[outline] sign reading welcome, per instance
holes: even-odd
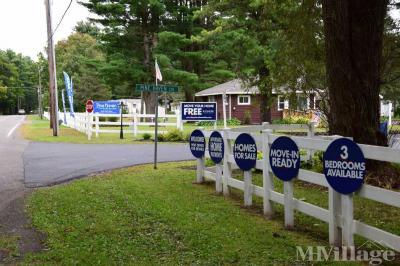
[[[205,141],[205,137],[203,133],[199,130],[198,131],[197,129],[193,131],[190,137],[189,142],[191,152],[194,157],[199,158],[203,157],[205,153],[205,148],[206,144]]]

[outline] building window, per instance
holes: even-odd
[[[248,95],[239,95],[238,98],[238,105],[250,105],[251,103],[250,97],[252,96]]]
[[[297,110],[302,111],[304,111],[308,109],[308,102],[309,104],[307,97],[302,95],[298,95],[297,102]]]
[[[215,95],[212,95],[211,97],[210,95],[208,101],[211,102],[216,102],[216,100]]]
[[[287,109],[289,109],[289,101],[287,100],[282,96],[278,96],[278,106],[277,110],[280,111]]]

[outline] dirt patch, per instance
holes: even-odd
[[[6,208],[4,208],[0,214],[0,234],[3,236],[16,239],[18,248],[14,251],[4,248],[5,249],[0,248],[0,264],[13,264],[21,260],[26,254],[40,251],[44,249],[44,242],[45,236],[33,228],[30,220],[25,212],[25,203],[26,195],[13,200]]]

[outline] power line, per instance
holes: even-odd
[[[65,16],[70,8],[72,4],[73,0],[71,0],[68,6],[64,12],[59,22],[58,22],[56,27],[52,33],[52,36],[51,34],[50,38],[48,38],[47,42],[48,44],[49,40],[51,37],[52,39],[54,35],[61,24]]]

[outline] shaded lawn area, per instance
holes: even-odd
[[[311,234],[302,226],[310,221],[297,217],[298,229],[289,232],[283,228],[282,213],[279,208],[275,220],[264,220],[258,207],[247,209],[241,208],[241,193],[234,193],[232,197],[226,198],[216,195],[213,185],[196,185],[192,183],[195,178],[194,162],[183,162],[170,164],[159,164],[159,170],[154,171],[151,165],[138,166],[112,172],[51,188],[40,189],[34,192],[29,200],[28,211],[35,227],[47,234],[47,250],[40,253],[28,255],[25,259],[25,263],[48,264],[92,264],[113,265],[118,264],[151,265],[159,264],[176,265],[180,264],[187,265],[195,264],[206,265],[291,265],[296,262],[296,246],[327,245],[326,233],[319,231],[318,225],[313,228],[317,233]]]

